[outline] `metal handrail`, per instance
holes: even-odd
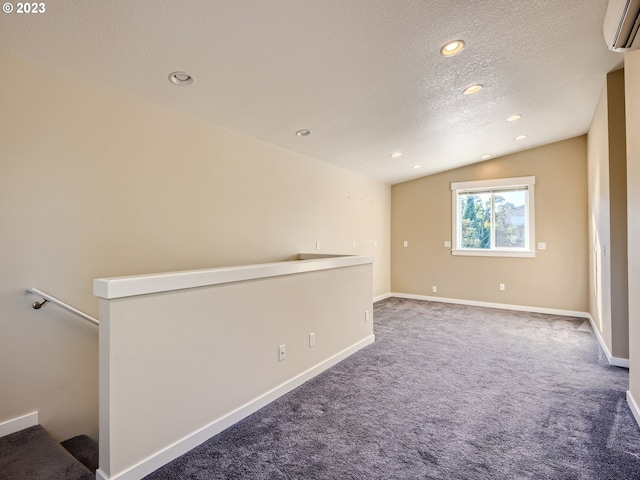
[[[50,302],[55,304],[71,312],[96,325],[99,325],[99,321],[93,317],[75,308],[52,296],[42,291],[35,288],[27,289],[27,292],[44,298],[42,302],[34,302],[31,306],[35,309],[40,309],[46,302]]]

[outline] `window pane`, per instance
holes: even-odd
[[[460,227],[460,248],[491,249],[491,192],[477,192],[475,193],[465,193],[459,195]]]
[[[526,190],[500,191],[495,193],[495,244],[496,248],[525,248],[527,235],[526,228]]]

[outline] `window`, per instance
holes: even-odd
[[[535,257],[534,244],[535,233],[534,218],[534,194],[535,176],[480,181],[456,182],[451,184],[452,193],[453,231],[453,255]]]

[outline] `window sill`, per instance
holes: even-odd
[[[507,257],[530,258],[535,258],[535,251],[516,251],[494,250],[481,250],[463,249],[465,250],[452,249],[451,251],[452,255],[461,256],[474,256],[497,257]]]

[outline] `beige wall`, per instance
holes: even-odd
[[[627,142],[627,185],[628,231],[629,313],[629,330],[630,392],[636,403],[640,401],[640,257],[640,137],[640,93],[637,88],[640,83],[640,50],[625,55],[625,79]],[[640,418],[636,417],[639,422]]]
[[[589,229],[591,249],[590,260],[590,313],[610,354],[615,358],[628,359],[628,316],[626,172],[624,71],[620,70],[607,75],[588,135],[589,195]]]
[[[95,328],[49,304],[39,311],[29,308],[35,298],[23,292],[28,287],[40,288],[97,317],[98,301],[92,294],[93,278],[276,261],[290,258],[298,252],[315,252],[316,241],[321,241],[321,252],[375,255],[373,293],[377,296],[389,292],[390,187],[380,182],[244,136],[1,53],[2,74],[0,98],[0,224],[2,229],[0,306],[0,423],[38,409],[41,423],[60,439],[81,433],[97,436],[97,336]]]
[[[524,306],[586,312],[588,304],[587,155],[586,136],[568,140],[392,186],[392,233],[391,237],[392,273],[392,292]],[[443,247],[443,241],[452,239],[450,182],[525,176],[536,176],[535,194],[536,242],[547,242],[547,250],[537,252],[536,258],[507,258],[452,256],[449,249]],[[499,291],[499,283],[505,283],[505,291]],[[438,294],[432,293],[432,286],[437,286]],[[403,241],[408,241],[408,248],[403,247]]]
[[[628,298],[627,197],[626,149],[625,97],[624,71],[621,70],[608,75],[609,131],[609,171],[611,207],[610,219],[611,239],[611,277],[612,299],[611,313],[612,317],[612,353],[613,357],[628,358],[629,348]]]

